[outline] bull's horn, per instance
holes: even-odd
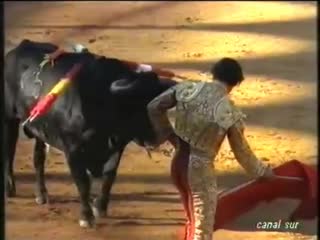
[[[127,93],[135,88],[138,82],[137,80],[133,81],[129,81],[128,79],[121,79],[116,81],[111,84],[110,89],[111,93],[116,94]]]

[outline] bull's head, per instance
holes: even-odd
[[[124,100],[126,106],[126,110],[130,111],[132,114],[128,123],[130,127],[131,138],[140,145],[144,145],[144,143],[150,143],[154,142],[155,136],[151,123],[148,116],[147,109],[147,104],[152,100],[163,92],[178,83],[173,80],[169,79],[159,78],[156,73],[152,72],[143,72],[135,74],[132,79],[121,79],[112,83],[110,89],[111,93],[120,97]]]

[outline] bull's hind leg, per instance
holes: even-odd
[[[35,200],[37,204],[44,204],[48,202],[48,196],[46,187],[45,183],[44,168],[46,156],[46,146],[44,142],[38,139],[37,138],[34,147],[34,153],[33,158],[36,175],[35,196]]]
[[[121,149],[111,155],[107,160],[104,166],[103,173],[101,189],[101,194],[94,200],[93,207],[93,212],[96,218],[97,217],[103,217],[107,216],[108,205],[110,200],[111,190],[116,178],[119,165],[122,153],[123,153],[124,148],[121,148]]]
[[[14,197],[16,194],[15,180],[14,173],[14,166],[13,168],[14,159],[16,148],[16,144],[18,139],[19,133],[19,120],[17,119],[5,119],[4,129],[5,131],[5,153],[6,175],[6,193],[8,197]]]
[[[90,204],[90,196],[91,182],[86,170],[86,166],[85,161],[89,156],[81,152],[81,148],[76,150],[67,156],[69,167],[79,193],[81,206],[79,223],[80,227],[85,227],[85,228],[94,226],[94,218],[92,210]]]

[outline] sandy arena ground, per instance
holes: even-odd
[[[49,3],[19,2],[6,3],[5,13],[6,29],[6,49],[10,49],[25,38],[42,41],[51,41],[65,47],[70,42],[84,43],[92,51],[104,55],[153,64],[175,70],[179,73],[200,80],[208,78],[208,70],[214,61],[223,56],[236,57],[243,66],[247,79],[235,92],[233,96],[248,117],[246,134],[256,154],[272,165],[276,166],[294,158],[310,164],[316,164],[317,155],[316,102],[317,77],[316,68],[316,3],[288,2],[78,2]],[[98,221],[97,229],[87,230],[80,229],[77,222],[79,205],[76,189],[72,182],[62,154],[54,149],[50,152],[47,163],[47,184],[51,200],[50,204],[38,207],[34,200],[34,176],[32,158],[33,142],[22,137],[18,145],[15,165],[18,197],[8,200],[6,218],[7,240],[98,240],[102,239],[161,240],[175,239],[175,233],[183,225],[183,214],[178,195],[170,180],[169,173],[170,160],[168,146],[153,154],[153,158],[149,159],[144,149],[132,144],[128,146],[121,163],[119,177],[114,185],[109,217]],[[234,230],[219,230],[213,235],[216,240],[247,239],[267,240],[272,239],[312,239],[316,232],[316,221],[301,221],[299,230],[288,232],[278,231],[260,232],[255,231],[255,224],[259,221],[286,219],[298,203],[292,200],[282,199],[271,204],[263,204],[232,224]],[[225,143],[216,162],[221,190],[246,182],[247,178],[230,151],[229,145]]]

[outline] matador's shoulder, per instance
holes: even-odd
[[[205,84],[205,82],[197,81],[185,81],[180,83],[175,86],[176,93],[176,97],[177,101],[183,102],[187,102],[191,100],[197,96],[200,92]]]
[[[241,112],[239,108],[235,106],[234,102],[230,99],[228,95],[226,95],[217,102],[214,109],[215,122],[220,126],[226,130],[228,129],[240,120],[245,118],[247,116]]]

